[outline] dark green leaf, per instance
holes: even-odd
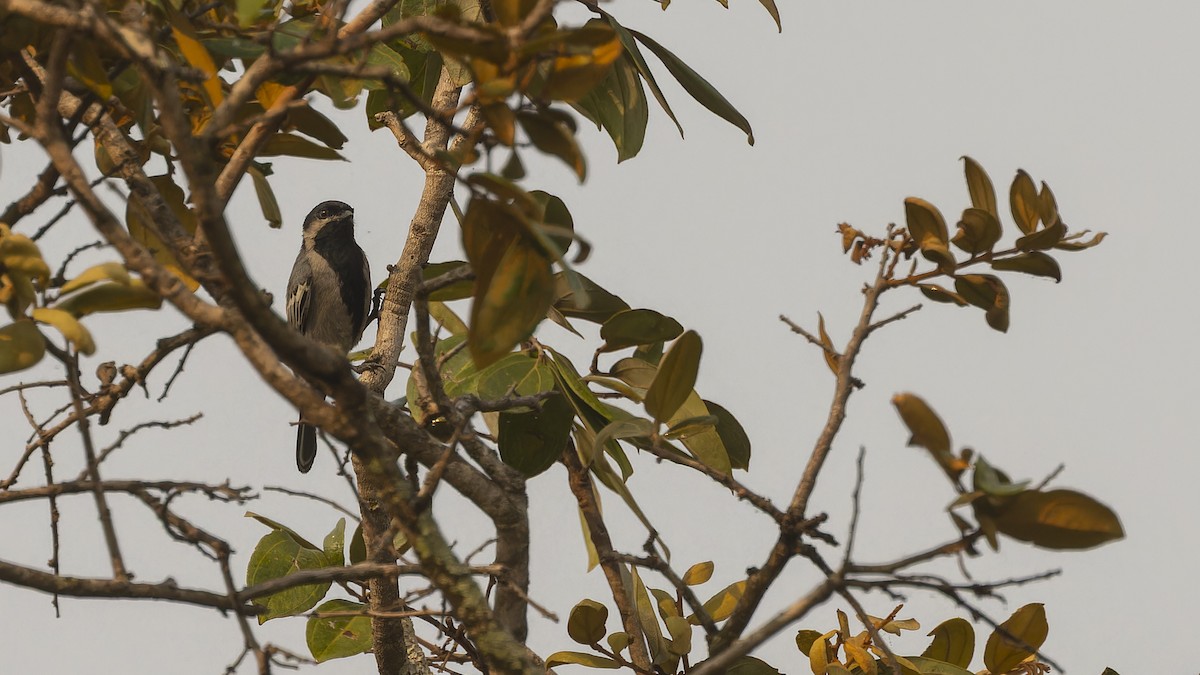
[[[597,8],[604,18],[612,25],[628,55],[642,80],[648,85],[652,93],[664,111],[675,124],[682,138],[684,133],[675,115],[670,107],[653,74],[645,60],[635,39],[626,28],[618,23],[612,16],[601,9]]]
[[[446,302],[468,298],[472,296],[473,280],[464,279],[439,289],[428,295],[428,300]],[[440,263],[431,263],[422,268],[422,281],[427,282],[438,278],[445,274],[458,270],[468,265],[465,261],[449,261]]]
[[[705,400],[703,401],[709,412],[717,417],[716,431],[727,453],[732,469],[748,470],[749,463],[751,456],[751,442],[739,421],[725,408],[711,401]]]
[[[522,110],[517,113],[517,119],[532,143],[539,150],[549,155],[559,158],[571,168],[581,182],[586,178],[586,167],[584,158],[571,129],[561,120],[545,113]]]
[[[744,116],[734,108],[732,104],[706,80],[671,52],[647,36],[637,31],[629,30],[631,34],[654,53],[664,64],[668,70],[694,99],[713,113],[729,122],[746,133],[748,143],[753,145],[754,138],[751,126]]]
[[[559,272],[554,275],[555,285],[555,299],[554,306],[563,316],[583,319],[595,323],[604,323],[616,313],[630,309],[625,301],[601,287],[589,278],[576,272]],[[572,288],[566,275],[574,275],[580,288],[584,291],[582,295]]]
[[[504,412],[500,413],[498,444],[502,460],[528,477],[536,476],[551,467],[559,459],[566,448],[575,413],[564,394],[543,400],[540,410],[522,413]]]
[[[286,133],[277,133],[268,140],[258,154],[258,156],[272,156],[285,155],[306,158],[325,160],[345,160],[344,156],[329,147],[317,144],[303,137]]]
[[[600,336],[605,342],[600,351],[613,351],[636,345],[650,344],[674,339],[683,332],[682,326],[674,319],[649,309],[631,309],[615,313],[601,325]]]
[[[635,65],[627,53],[614,63],[605,79],[586,95],[572,104],[575,109],[608,132],[618,153],[618,163],[637,155],[642,146],[648,121],[648,106]]]

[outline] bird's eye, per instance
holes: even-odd
[[[325,218],[329,217],[330,214],[328,209],[322,209],[319,213],[319,217],[321,218]]]

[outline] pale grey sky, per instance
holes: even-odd
[[[1008,578],[1061,566],[1063,577],[1008,592],[1009,605],[982,603],[997,618],[1028,602],[1044,602],[1051,626],[1045,652],[1073,674],[1194,672],[1192,615],[1200,594],[1177,570],[1197,556],[1195,475],[1200,435],[1191,419],[1200,403],[1200,357],[1192,346],[1200,324],[1190,276],[1200,108],[1193,81],[1200,62],[1200,6],[1182,2],[782,3],[782,36],[756,1],[739,0],[727,11],[714,2],[616,2],[609,9],[626,24],[654,36],[713,82],[752,121],[757,145],[689,100],[661,67],[656,71],[688,135],[681,141],[666,116],[654,110],[643,155],[619,166],[603,132],[582,132],[590,157],[588,182],[580,188],[562,165],[532,162],[528,184],[562,196],[595,250],[581,270],[634,305],[660,309],[702,334],[706,348],[698,389],[739,416],[756,450],[744,482],[777,500],[787,500],[825,414],[833,382],[819,353],[777,321],[780,312],[813,327],[821,310],[836,341],[844,340],[859,309],[859,287],[871,272],[844,259],[834,227],[843,220],[869,232],[902,220],[905,196],[926,197],[951,218],[968,203],[959,156],[980,160],[1002,191],[1018,167],[1053,186],[1067,225],[1111,233],[1098,249],[1059,256],[1065,280],[1013,279],[1011,330],[1000,336],[974,310],[932,305],[868,340],[858,373],[868,386],[852,399],[847,422],[811,505],[831,514],[830,532],[845,534],[857,447],[867,447],[867,478],[857,557],[867,562],[898,557],[955,536],[943,508],[954,496],[925,452],[905,447],[906,433],[888,401],[896,391],[916,391],[943,416],[957,446],[970,445],[1016,478],[1039,479],[1066,462],[1055,484],[1092,493],[1120,513],[1128,539],[1091,552],[1053,554],[1011,542],[967,564],[976,579]],[[289,408],[246,370],[228,340],[218,338],[201,344],[167,402],[153,403],[170,368],[153,377],[150,400],[123,403],[102,440],[139,421],[206,414],[188,433],[143,432],[115,457],[106,475],[190,478],[300,487],[347,499],[324,454],[311,475],[294,474]],[[48,597],[0,585],[0,610],[11,629],[4,663],[15,672],[134,672],[219,673],[236,655],[240,641],[235,623],[212,612],[158,603],[63,600],[63,619],[54,619]],[[386,134],[367,135],[360,111],[345,115],[351,163],[279,162],[273,180],[286,220],[281,232],[265,229],[247,185],[234,197],[232,221],[258,283],[280,292],[298,244],[298,224],[312,204],[331,197],[351,202],[377,277],[396,255],[419,192],[419,176]],[[669,541],[677,568],[714,558],[718,573],[704,590],[715,591],[760,563],[774,538],[771,524],[708,482],[640,459],[631,485]],[[599,572],[587,575],[579,528],[560,467],[531,482],[535,562],[532,596],[564,617],[580,598],[609,599]],[[144,582],[171,575],[187,586],[221,587],[215,567],[165,537],[143,508],[114,498],[128,563]],[[163,332],[185,323],[169,311],[94,321],[103,359],[139,360]],[[106,573],[91,498],[63,499],[63,570],[81,576]],[[39,565],[50,555],[44,503],[6,506],[0,525],[0,558]],[[194,498],[182,510],[235,543],[242,568],[263,528],[233,507],[215,507]],[[269,493],[248,508],[290,522],[310,538],[322,536],[335,522],[329,510]],[[0,204],[19,194],[44,161],[33,152],[1,147]],[[437,506],[460,551],[471,551],[483,536],[485,523],[446,493]],[[808,673],[790,630],[758,654],[785,673]],[[929,628],[961,611],[932,596],[916,593],[903,611]],[[797,561],[781,581],[770,607],[783,606],[817,582],[816,572]],[[10,397],[0,401],[0,425],[13,430],[0,453],[12,459],[21,449],[26,426]],[[541,654],[572,647],[564,628],[534,617],[531,643]],[[304,652],[302,618],[264,625],[261,637]],[[606,512],[620,527],[617,546],[637,550],[644,536],[611,497]],[[75,216],[45,241],[50,254],[77,240],[87,223]],[[69,434],[54,445],[61,475],[75,475],[79,442]],[[794,627],[825,630],[837,625],[832,603]],[[323,665],[324,673],[371,672],[370,656]],[[450,220],[434,258],[457,258],[457,227]],[[920,653],[925,631],[890,643],[899,653]],[[545,338],[583,354],[589,345],[548,328]],[[877,593],[863,598],[870,613],[885,616],[893,601]],[[900,309],[923,298],[893,293],[889,307]]]

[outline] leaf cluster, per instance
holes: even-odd
[[[53,327],[78,353],[89,355],[95,352],[96,344],[91,333],[80,319],[90,314],[144,308],[158,308],[162,303],[161,297],[149,290],[141,280],[131,276],[123,265],[113,262],[94,265],[67,280],[52,279],[49,267],[35,242],[27,236],[13,231],[0,222],[0,302],[6,309],[11,322],[0,327],[0,374],[24,370],[37,364],[45,356],[47,339],[39,326]]]

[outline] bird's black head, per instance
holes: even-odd
[[[351,235],[353,230],[353,208],[341,201],[331,200],[319,204],[311,210],[304,222],[303,231],[306,237],[314,237],[321,233],[327,228],[331,227],[330,234],[334,231],[345,231]]]

